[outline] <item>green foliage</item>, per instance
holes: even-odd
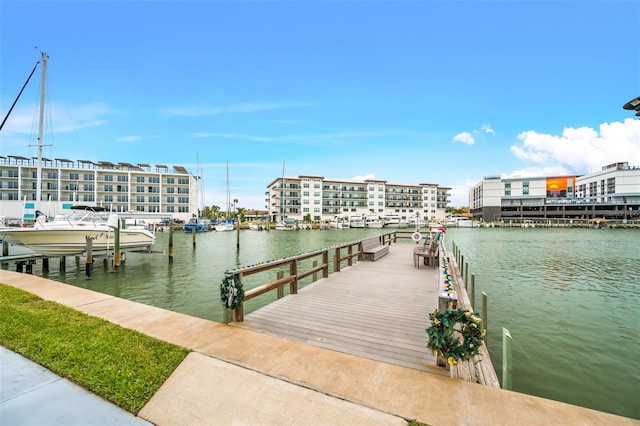
[[[187,349],[148,336],[134,330],[124,328],[102,319],[85,314],[57,303],[43,300],[35,295],[0,283],[0,344],[5,347],[26,357],[134,414],[145,405],[169,376],[188,354]]]
[[[235,309],[241,306],[244,299],[244,290],[241,282],[237,275],[233,275],[224,277],[220,285],[220,295],[223,306],[227,309]]]
[[[485,332],[480,325],[480,319],[476,313],[464,309],[448,310],[440,313],[437,309],[434,312],[429,314],[431,325],[426,331],[429,337],[427,348],[432,350],[437,355],[444,357],[450,365],[455,365],[460,359],[467,360],[478,354],[484,338]],[[454,334],[454,332],[460,332],[460,337]]]

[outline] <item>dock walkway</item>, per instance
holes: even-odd
[[[429,315],[438,305],[438,270],[424,266],[414,268],[412,255],[415,244],[403,243],[393,245],[387,255],[374,262],[366,261],[357,267],[348,268],[321,279],[299,290],[297,294],[284,297],[245,316],[244,321],[233,325],[252,331],[263,333],[382,362],[448,376],[448,370],[436,366],[433,354],[426,349],[427,339],[426,329],[429,325]]]

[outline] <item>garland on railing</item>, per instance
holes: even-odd
[[[242,283],[236,275],[224,277],[220,285],[220,295],[223,306],[227,309],[235,309],[241,306],[244,299],[244,292]]]
[[[484,338],[486,331],[480,327],[481,319],[473,312],[464,309],[448,310],[440,313],[437,309],[428,315],[431,321],[431,326],[426,329],[429,339],[427,348],[432,350],[436,356],[440,355],[446,359],[449,365],[456,365],[460,359],[467,360],[478,354]],[[454,336],[454,331],[460,332],[462,338],[461,342],[457,336]],[[460,328],[455,328],[456,324],[460,324]]]

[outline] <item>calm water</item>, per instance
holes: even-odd
[[[513,338],[513,390],[634,418],[640,417],[640,231],[631,230],[551,229],[488,229],[449,229],[446,238],[448,249],[454,241],[476,277],[476,295],[486,292],[489,297],[489,347],[496,370],[500,376],[502,352],[501,328],[508,328]],[[222,308],[219,299],[219,285],[226,270],[306,252],[339,243],[379,234],[382,230],[353,230],[240,232],[240,252],[236,250],[236,232],[197,234],[197,249],[192,248],[191,234],[174,233],[174,262],[170,265],[166,254],[129,254],[125,265],[117,275],[98,260],[91,280],[85,280],[83,259],[77,264],[69,257],[66,274],[59,273],[57,262],[52,261],[49,278],[123,298],[216,321],[222,319]],[[265,295],[246,307],[249,312],[274,297]],[[159,233],[155,249],[167,248],[168,234]],[[40,263],[34,273],[41,275]]]
[[[482,290],[488,294],[489,349],[496,370],[501,374],[502,351],[501,327],[507,328],[512,336],[513,390],[634,418],[640,418],[640,232],[636,230],[548,229],[452,229],[447,232],[446,240],[449,250],[454,241],[476,279],[476,308],[481,307],[480,295]]]

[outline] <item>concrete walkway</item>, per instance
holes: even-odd
[[[175,371],[137,416],[156,425],[274,425],[297,424],[320,425],[401,425],[412,419],[432,425],[547,425],[552,424],[575,425],[640,425],[638,421],[563,403],[447,378],[416,370],[358,357],[254,332],[141,304],[29,275],[0,270],[0,282],[34,293],[46,300],[51,300],[169,342],[189,348],[193,351]],[[24,413],[40,408],[34,400],[31,407],[23,406]],[[100,424],[122,424],[114,417],[114,422]],[[366,263],[360,263],[353,267],[366,267]],[[113,416],[120,410],[113,406]],[[11,424],[0,418],[0,424]],[[46,424],[62,424],[52,420]],[[1,384],[5,386],[4,373]]]

